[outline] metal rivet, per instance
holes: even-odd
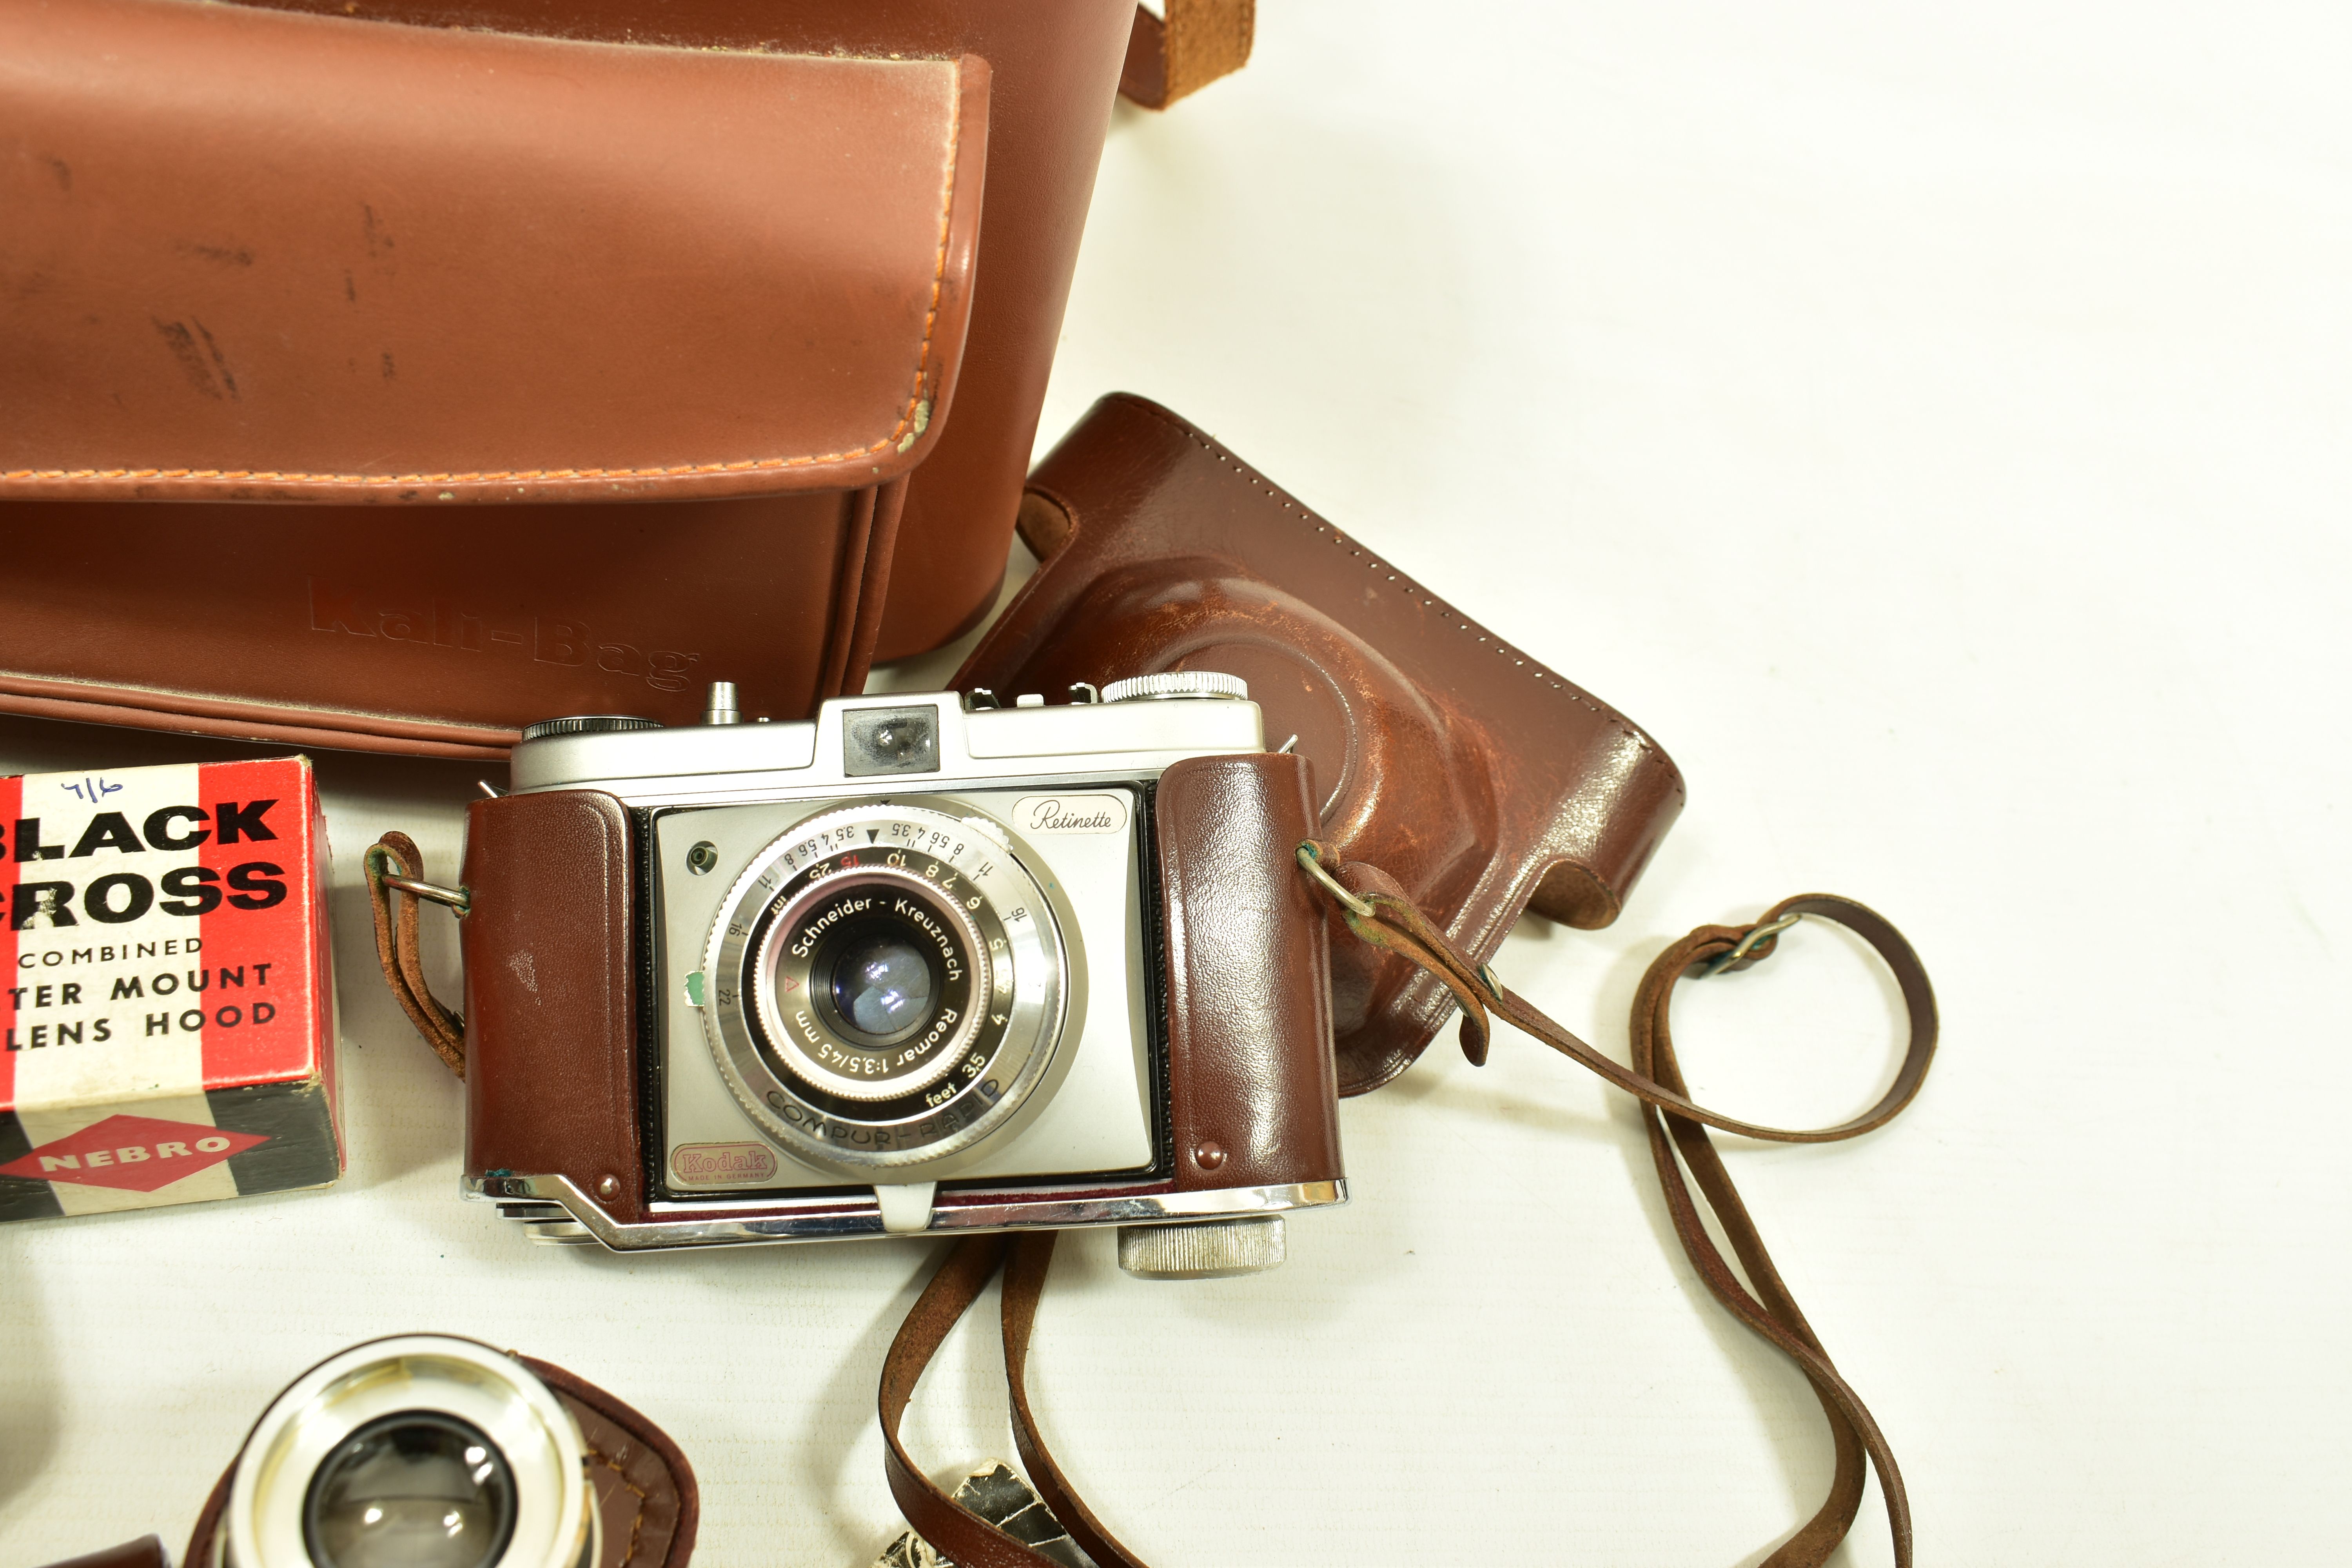
[[[1223,1166],[1226,1158],[1226,1152],[1218,1144],[1211,1141],[1201,1145],[1194,1152],[1195,1162],[1202,1170],[1213,1172]]]
[[[597,1184],[596,1190],[599,1196],[608,1200],[615,1198],[619,1195],[620,1184],[616,1176],[607,1174],[601,1178]]]

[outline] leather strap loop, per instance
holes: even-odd
[[[1332,865],[1319,845],[1301,845],[1300,864],[1322,884],[1360,938],[1406,955],[1440,978],[1462,1003],[1464,1050],[1475,1064],[1485,1061],[1492,1011],[1644,1100],[1643,1119],[1668,1210],[1686,1255],[1710,1290],[1751,1330],[1792,1359],[1810,1382],[1830,1424],[1836,1459],[1829,1494],[1814,1515],[1763,1561],[1762,1568],[1820,1568],[1849,1531],[1863,1500],[1867,1467],[1877,1468],[1898,1568],[1911,1568],[1914,1546],[1906,1490],[1890,1447],[1863,1402],[1834,1367],[1775,1266],[1704,1126],[1789,1143],[1840,1141],[1883,1125],[1915,1099],[1932,1059],[1939,1026],[1931,984],[1915,951],[1890,922],[1861,904],[1830,894],[1805,894],[1784,900],[1748,927],[1702,926],[1662,952],[1644,973],[1632,1015],[1632,1069],[1616,1065],[1506,989],[1452,944],[1376,868]],[[1677,980],[1749,943],[1724,970],[1748,968],[1776,952],[1780,935],[1766,930],[1792,913],[1827,918],[1853,929],[1890,966],[1905,997],[1912,1037],[1894,1084],[1868,1112],[1826,1130],[1764,1129],[1694,1104],[1672,1048],[1668,1013]],[[1016,1444],[1032,1485],[1074,1540],[1103,1568],[1143,1568],[1077,1498],[1038,1434],[1025,1386],[1027,1348],[1054,1247],[1053,1232],[975,1237],[961,1242],[924,1291],[886,1358],[880,1405],[890,1487],[910,1525],[946,1557],[972,1568],[1043,1568],[1050,1561],[962,1509],[915,1468],[898,1433],[916,1382],[950,1331],[1008,1258],[1001,1324]],[[1708,1233],[1689,1183],[1695,1181],[1748,1277],[1736,1274]]]
[[[1897,978],[1910,1013],[1911,1040],[1895,1080],[1877,1103],[1853,1119],[1824,1129],[1790,1130],[1753,1123],[1701,1107],[1678,1089],[1614,1061],[1493,980],[1394,889],[1394,882],[1361,862],[1335,866],[1327,850],[1310,841],[1300,851],[1351,894],[1356,904],[1337,904],[1349,928],[1362,940],[1405,957],[1439,979],[1454,994],[1462,1011],[1460,1038],[1465,1057],[1475,1065],[1485,1065],[1491,1034],[1490,1012],[1554,1047],[1626,1091],[1652,1105],[1720,1130],[1764,1141],[1805,1143],[1842,1141],[1885,1125],[1916,1096],[1932,1060],[1937,1028],[1931,985],[1916,953],[1891,923],[1863,906],[1834,895],[1808,894],[1784,900],[1754,924],[1765,926],[1787,912],[1816,914],[1850,925],[1882,955]],[[1654,961],[1653,970],[1674,977],[1735,947],[1752,927],[1704,926],[1693,931]],[[1748,968],[1777,951],[1777,935],[1758,943],[1730,968]]]
[[[1024,1232],[1013,1245],[1002,1292],[1002,1335],[1015,1444],[1030,1483],[1054,1516],[1098,1568],[1144,1568],[1143,1564],[1109,1533],[1069,1485],[1037,1431],[1025,1386],[1026,1358],[1036,1311],[1054,1250],[1056,1232]]]
[[[369,888],[378,957],[387,984],[424,1039],[461,1080],[465,1076],[464,1019],[434,997],[422,966],[418,898],[388,882],[388,877],[421,882],[424,869],[423,855],[408,835],[388,831],[365,853],[364,868]]]
[[[1862,904],[1832,894],[1807,894],[1782,900],[1748,927],[1702,926],[1663,952],[1645,972],[1632,1014],[1632,1069],[1617,1065],[1499,984],[1489,970],[1473,963],[1374,867],[1334,864],[1312,841],[1299,848],[1300,865],[1330,893],[1350,929],[1365,941],[1408,957],[1445,983],[1462,1006],[1464,1052],[1475,1065],[1486,1060],[1493,1012],[1643,1100],[1643,1119],[1668,1210],[1686,1255],[1709,1289],[1745,1324],[1795,1362],[1811,1384],[1831,1426],[1835,1458],[1830,1493],[1814,1515],[1763,1561],[1762,1568],[1820,1568],[1849,1531],[1864,1498],[1865,1466],[1877,1468],[1897,1568],[1913,1563],[1913,1535],[1906,1492],[1890,1446],[1858,1395],[1837,1371],[1781,1279],[1705,1126],[1783,1142],[1822,1142],[1850,1138],[1885,1124],[1916,1098],[1933,1058],[1939,1026],[1931,984],[1916,952],[1891,923]],[[1673,987],[1683,975],[1736,953],[1724,971],[1748,968],[1779,950],[1775,923],[1790,915],[1820,916],[1849,926],[1877,952],[1898,979],[1912,1036],[1893,1085],[1867,1112],[1828,1129],[1788,1130],[1763,1127],[1708,1110],[1692,1101],[1672,1047],[1669,1020]],[[879,1401],[890,1487],[910,1525],[946,1557],[973,1568],[1043,1568],[1051,1561],[970,1513],[916,1469],[898,1433],[915,1384],[946,1335],[1008,1257],[1001,1325],[1016,1444],[1033,1486],[1072,1537],[1103,1568],[1143,1568],[1076,1497],[1038,1433],[1025,1387],[1027,1349],[1055,1240],[1050,1231],[1019,1237],[977,1237],[960,1243],[923,1292],[887,1354]],[[1711,1238],[1689,1184],[1694,1180],[1748,1276],[1743,1282]]]
[[[1711,1292],[1747,1326],[1795,1362],[1811,1384],[1832,1429],[1835,1463],[1829,1494],[1812,1518],[1763,1561],[1762,1568],[1819,1568],[1851,1529],[1864,1496],[1864,1455],[1879,1470],[1897,1568],[1907,1568],[1912,1559],[1912,1528],[1906,1489],[1890,1447],[1857,1394],[1837,1372],[1782,1279],[1717,1151],[1698,1121],[1652,1104],[1642,1112],[1663,1194],[1685,1253]],[[1735,928],[1706,927],[1663,952],[1645,973],[1633,1010],[1632,1053],[1636,1069],[1681,1093],[1687,1088],[1673,1051],[1668,1019],[1674,985],[1685,972],[1735,944],[1745,932]],[[1914,1048],[1904,1064],[1924,1075],[1937,1027],[1932,994],[1907,943],[1881,918],[1859,905],[1822,894],[1786,901],[1756,923],[1763,927],[1794,906],[1852,925],[1885,955],[1874,929],[1897,943],[1910,968],[1893,963],[1913,1012]],[[1751,1282],[1753,1293],[1728,1267],[1709,1234],[1683,1174],[1686,1164]],[[1770,953],[1769,937],[1730,967],[1743,967]],[[1917,1091],[1913,1080],[1889,1117]]]
[[[981,1236],[959,1242],[919,1297],[886,1356],[879,1404],[887,1479],[902,1514],[917,1533],[961,1568],[1061,1568],[1060,1564],[964,1509],[917,1468],[898,1435],[901,1418],[919,1377],[954,1325],[1004,1265],[1001,1327],[1015,1441],[1029,1483],[1066,1531],[1099,1568],[1144,1568],[1143,1564],[1111,1535],[1072,1489],[1039,1435],[1025,1388],[1027,1347],[1055,1241],[1055,1232],[1039,1231],[1013,1236]]]
[[[1761,1568],[1819,1568],[1848,1532],[1863,1499],[1865,1458],[1879,1473],[1897,1568],[1912,1563],[1913,1534],[1906,1489],[1890,1447],[1862,1401],[1833,1366],[1782,1279],[1706,1130],[1707,1126],[1776,1142],[1823,1142],[1849,1139],[1884,1125],[1915,1099],[1932,1063],[1939,1026],[1931,984],[1915,951],[1891,922],[1862,904],[1832,894],[1804,894],[1782,900],[1748,927],[1702,926],[1660,953],[1644,974],[1633,1010],[1631,1069],[1605,1057],[1496,982],[1492,971],[1473,963],[1373,867],[1333,864],[1327,849],[1311,842],[1299,847],[1300,864],[1330,895],[1349,929],[1365,941],[1409,958],[1446,984],[1461,1006],[1464,1053],[1475,1065],[1486,1061],[1492,1011],[1643,1100],[1643,1119],[1668,1210],[1685,1251],[1707,1288],[1751,1330],[1794,1360],[1811,1384],[1831,1426],[1836,1461],[1829,1496],[1812,1518],[1765,1560]],[[1724,972],[1751,967],[1777,952],[1780,935],[1770,929],[1790,915],[1819,916],[1848,926],[1874,948],[1895,975],[1908,1014],[1910,1039],[1894,1081],[1874,1106],[1845,1122],[1813,1131],[1768,1128],[1720,1114],[1693,1103],[1673,1051],[1668,1020],[1674,986],[1685,974],[1735,953]],[[1683,1172],[1685,1164],[1747,1273],[1747,1284],[1733,1271],[1709,1235]]]
[[[1166,0],[1164,18],[1138,5],[1119,86],[1119,93],[1146,109],[1162,110],[1210,83],[1242,68],[1249,58],[1254,42],[1255,0]]]

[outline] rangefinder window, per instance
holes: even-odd
[[[844,715],[844,773],[852,777],[937,772],[940,766],[936,710],[929,706],[882,710],[854,710]]]

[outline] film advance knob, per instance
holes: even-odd
[[[1102,687],[1099,700],[1107,704],[1125,700],[1209,698],[1247,700],[1248,692],[1245,681],[1237,676],[1205,670],[1181,670],[1127,678]]]
[[[527,726],[522,732],[522,740],[528,742],[554,737],[617,732],[662,728],[656,721],[631,715],[598,714],[569,716],[539,721]]]
[[[1120,1226],[1118,1247],[1119,1266],[1139,1278],[1171,1279],[1230,1278],[1278,1268],[1286,1257],[1286,1236],[1283,1217],[1277,1214],[1202,1222]]]

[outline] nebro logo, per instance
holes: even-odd
[[[268,1137],[205,1125],[129,1115],[115,1115],[67,1137],[37,1147],[23,1157],[0,1167],[0,1175],[151,1193],[268,1141]]]

